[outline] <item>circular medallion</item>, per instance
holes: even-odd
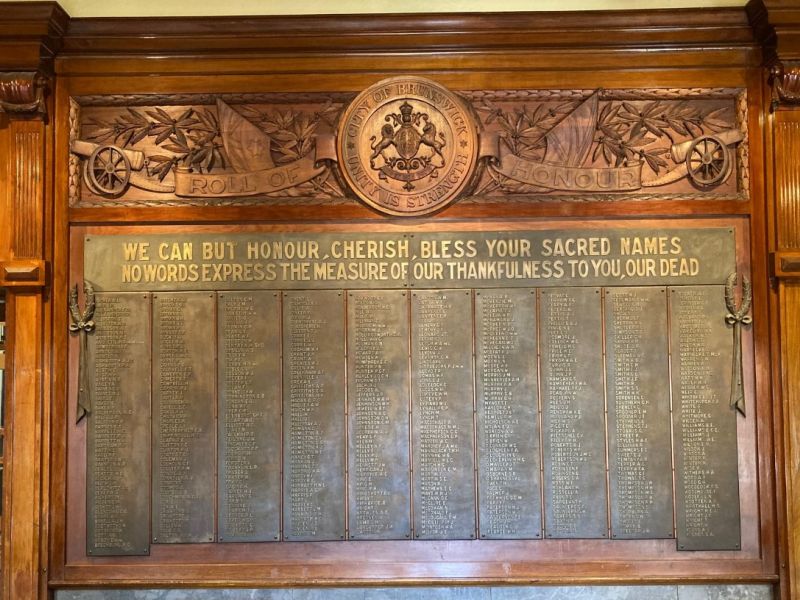
[[[349,106],[341,119],[337,139],[340,164],[347,182],[360,198],[380,212],[401,216],[423,215],[438,210],[458,196],[469,182],[477,160],[477,130],[472,118],[460,99],[441,85],[428,79],[408,76],[383,80],[363,91]]]

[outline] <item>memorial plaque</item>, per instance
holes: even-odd
[[[421,539],[470,539],[476,536],[476,513],[474,443],[472,348],[472,292],[460,290],[437,290],[412,292],[412,420],[414,537]]]
[[[738,487],[737,436],[736,410],[730,405],[732,350],[733,332],[724,319],[727,313],[723,286],[690,286],[670,289],[673,414],[674,424],[677,541],[679,550],[740,550],[740,512]]]
[[[645,539],[673,537],[673,511],[669,377],[669,348],[666,289],[662,287],[605,289],[606,364],[611,522],[612,537],[616,539]]]
[[[219,420],[218,431],[219,541],[271,541],[280,539],[281,472],[281,389],[280,324],[281,315],[280,300],[277,292],[225,292],[218,295],[218,354]]]
[[[349,538],[354,539],[405,539],[411,536],[411,512],[409,434],[410,425],[408,293],[400,291],[372,291],[368,292],[350,292],[347,299],[349,462]]]
[[[150,294],[113,293],[96,295],[95,330],[88,337],[87,365],[93,410],[87,417],[87,551],[90,556],[149,554],[150,485]]]
[[[623,285],[689,285],[722,283],[734,268],[734,233],[731,227],[677,228],[666,222],[661,227],[521,230],[428,232],[359,232],[203,233],[156,235],[112,235],[90,236],[85,239],[85,276],[99,291],[269,289],[400,289],[404,287],[419,289],[600,286]]]
[[[308,292],[284,292],[283,297],[283,359],[284,471],[284,538],[288,540],[332,540],[345,539],[345,346],[344,299],[341,291],[312,291]]]
[[[546,538],[600,538],[608,536],[606,480],[602,328],[600,290],[596,288],[566,288],[558,290],[540,290],[540,345],[541,365],[545,530]]]
[[[216,434],[215,411],[215,295],[207,292],[188,293],[158,293],[153,296],[153,485],[152,496],[153,518],[153,542],[160,543],[212,542],[215,538],[215,442]]]
[[[538,412],[536,294],[533,289],[478,290],[475,296],[475,327],[478,454],[478,484],[480,537],[487,539],[540,538],[542,525]]]

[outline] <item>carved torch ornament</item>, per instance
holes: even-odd
[[[69,327],[70,333],[78,335],[80,339],[79,374],[76,422],[80,422],[84,417],[91,414],[91,399],[89,395],[89,375],[86,363],[88,359],[88,334],[94,331],[95,325],[93,319],[96,305],[94,287],[86,280],[84,286],[85,309],[81,310],[78,303],[78,289],[77,284],[70,290],[69,299],[69,311],[71,319]]]
[[[749,314],[752,302],[752,292],[751,283],[744,274],[742,278],[741,297],[737,305],[736,296],[736,289],[739,277],[737,273],[733,272],[728,276],[725,286],[725,301],[728,312],[725,318],[726,322],[733,327],[733,348],[731,394],[730,405],[745,416],[745,402],[742,351],[741,330],[742,325],[748,325],[752,324],[752,318]]]

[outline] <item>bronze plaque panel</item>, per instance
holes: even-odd
[[[113,293],[96,295],[95,330],[88,337],[87,365],[90,383],[89,393],[93,403],[92,411],[87,418],[87,553],[92,556],[115,555],[140,555],[149,553],[150,483],[150,294]]]
[[[624,228],[430,232],[244,233],[211,233],[122,236],[88,236],[85,240],[85,277],[103,291],[266,289],[292,289],[481,288],[643,285],[690,285],[723,283],[734,267],[734,233],[730,227],[678,228],[666,227]]]
[[[215,295],[207,292],[189,293],[158,293],[153,296],[153,411],[154,418],[153,453],[153,542],[160,543],[212,542],[215,538],[215,440],[216,434],[215,411]]]
[[[280,335],[280,299],[277,292],[257,292],[225,292],[218,295],[218,352],[219,420],[218,431],[219,541],[271,541],[280,539],[281,473],[281,390],[277,382],[281,382]]]
[[[539,433],[538,418],[536,297],[534,289],[478,290],[475,295],[475,328],[478,455],[478,483],[480,538],[488,539],[540,538],[542,530]]]
[[[678,549],[683,550],[740,550],[740,514],[738,480],[736,411],[730,404],[732,349],[733,332],[725,321],[726,309],[723,286],[694,286],[669,289],[671,325],[672,381],[675,456],[676,518]]]
[[[621,288],[605,290],[606,368],[608,419],[609,471],[612,537],[616,539],[645,539],[673,537],[673,511],[669,377],[669,349],[666,288]]]
[[[349,498],[349,539],[405,539],[411,536],[411,515],[409,431],[410,427],[408,293],[401,291],[348,292],[347,305],[348,374],[349,468],[348,492]]]
[[[420,539],[470,539],[476,536],[476,512],[474,442],[472,348],[472,292],[462,290],[414,291],[412,297],[412,419],[414,536]]]
[[[342,291],[310,291],[306,292],[284,292],[283,297],[283,338],[284,498],[284,540],[339,540],[345,537],[345,316],[345,306]]]
[[[607,515],[602,330],[600,290],[596,288],[568,288],[540,291],[540,322],[543,448],[544,501],[546,538],[607,538]]]

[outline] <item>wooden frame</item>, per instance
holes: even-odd
[[[771,270],[770,251],[778,249],[791,258],[795,246],[776,244],[776,222],[785,217],[775,205],[776,153],[768,109],[772,99],[762,61],[763,54],[797,59],[788,25],[777,27],[778,39],[790,41],[773,51],[776,31],[770,24],[792,23],[791,10],[779,2],[739,9],[540,15],[439,15],[189,20],[72,19],[64,36],[50,28],[20,28],[19,23],[42,23],[42,13],[15,4],[17,31],[0,28],[0,42],[26,36],[50,51],[43,72],[53,69],[51,107],[41,151],[48,156],[42,207],[13,206],[41,216],[41,227],[32,227],[42,244],[24,258],[50,261],[50,291],[30,307],[12,291],[8,308],[12,318],[23,305],[29,316],[46,309],[37,329],[26,330],[44,349],[40,355],[20,354],[23,330],[13,330],[10,350],[15,366],[23,360],[45,371],[42,389],[30,398],[42,416],[13,417],[9,434],[12,462],[19,459],[13,440],[36,423],[47,425],[31,451],[45,457],[36,478],[42,485],[41,539],[47,541],[46,559],[34,549],[17,559],[44,586],[162,586],[355,585],[445,583],[777,582],[788,599],[795,578],[797,542],[787,534],[796,522],[794,487],[784,490],[784,453],[794,456],[796,424],[792,396],[780,394],[798,384],[789,362],[797,335],[789,315],[798,298],[791,284],[781,284],[779,295],[769,277],[792,277],[792,271]],[[757,491],[755,543],[741,559],[712,553],[700,560],[676,560],[656,543],[646,561],[626,552],[601,561],[601,546],[593,545],[573,563],[520,555],[526,548],[512,544],[487,551],[470,550],[468,543],[446,542],[417,547],[423,562],[403,558],[401,546],[388,549],[389,560],[371,561],[368,556],[387,547],[364,542],[339,550],[322,543],[288,547],[289,560],[245,561],[243,551],[220,551],[203,545],[189,550],[164,548],[148,559],[87,558],[78,551],[80,513],[69,478],[81,456],[71,420],[74,384],[65,310],[68,285],[79,279],[79,232],[153,227],[231,228],[244,225],[263,228],[341,225],[368,229],[388,220],[362,205],[282,208],[278,213],[268,207],[70,208],[67,196],[70,98],[99,95],[285,92],[358,92],[386,74],[411,73],[430,77],[454,90],[547,88],[576,89],[635,87],[739,87],[747,90],[750,155],[750,200],[686,202],[678,200],[484,205],[456,204],[436,216],[409,226],[455,228],[459,222],[560,219],[659,218],[725,218],[740,224],[749,239],[749,262],[753,283],[754,411],[751,449],[757,449],[751,488]],[[0,127],[0,158],[8,154],[7,135]],[[40,61],[27,54],[28,63],[11,65],[18,71]],[[23,256],[2,248],[2,259]]]

